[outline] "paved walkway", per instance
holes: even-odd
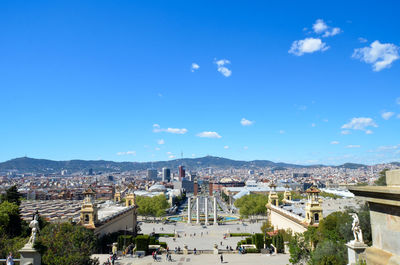
[[[115,265],[153,265],[157,264],[182,265],[192,264],[196,265],[215,264],[221,264],[220,255],[207,254],[197,255],[176,255],[172,254],[172,262],[165,261],[165,255],[160,256],[160,258],[158,262],[153,261],[152,257],[150,256],[138,259],[136,258],[128,258],[116,261]],[[241,264],[245,265],[250,264],[259,265],[285,265],[289,263],[289,255],[284,254],[280,254],[273,256],[262,254],[247,254],[243,255],[235,254],[227,254],[223,256],[224,260],[224,264]],[[104,264],[103,263],[108,255],[95,255],[96,257],[100,257],[100,264]]]
[[[176,246],[182,249],[185,244],[187,245],[189,249],[206,250],[212,250],[214,245],[217,244],[220,249],[226,249],[227,246],[235,249],[238,241],[242,240],[245,237],[229,237],[224,240],[224,234],[228,232],[235,233],[259,233],[261,232],[260,228],[263,223],[247,224],[246,225],[235,223],[215,226],[211,225],[204,228],[199,225],[191,225],[184,223],[177,223],[176,226],[171,224],[164,224],[143,223],[141,226],[141,233],[148,234],[152,232],[159,233],[173,233],[177,232],[180,237],[175,239],[171,238],[161,237],[159,240],[168,244],[170,250],[174,250]]]

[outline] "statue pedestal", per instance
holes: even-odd
[[[360,258],[360,254],[362,254],[368,246],[362,242],[352,241],[346,244],[346,245],[348,249],[348,265],[350,265],[357,264]]]
[[[21,260],[20,264],[23,265],[28,264],[37,265],[41,265],[41,255],[35,250],[31,244],[26,244],[23,248],[19,250],[20,256],[21,256]]]

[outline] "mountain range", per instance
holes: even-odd
[[[199,168],[232,168],[245,168],[270,167],[277,169],[286,168],[301,168],[324,167],[324,165],[311,165],[307,166],[278,162],[274,162],[267,160],[263,160],[243,161],[211,156],[207,156],[199,158],[188,158],[165,161],[147,162],[119,162],[99,160],[78,160],[58,161],[43,159],[38,159],[26,157],[17,158],[0,163],[0,172],[15,170],[19,172],[46,173],[55,173],[63,170],[67,170],[71,173],[76,172],[87,172],[90,168],[97,172],[127,171],[138,170],[145,170],[149,168],[154,168],[159,169],[166,167],[173,170],[177,169],[179,165],[183,165],[188,170],[195,170]],[[350,163],[347,163],[336,167],[355,169],[365,167],[367,165]]]

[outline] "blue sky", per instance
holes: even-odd
[[[400,5],[397,1],[334,1],[322,4],[318,1],[77,1],[1,1],[0,6],[0,161],[23,156],[61,160],[72,159],[102,159],[120,161],[151,161],[187,157],[211,155],[243,160],[264,159],[305,164],[321,163],[336,164],[347,162],[375,163],[400,160],[400,68],[399,51],[400,41],[398,12]]]

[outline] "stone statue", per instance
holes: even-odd
[[[33,245],[36,240],[37,235],[40,229],[39,230],[38,214],[35,214],[34,219],[30,222],[29,227],[32,228],[31,236],[27,244]]]
[[[360,227],[360,224],[358,216],[356,213],[352,213],[353,220],[352,225],[352,229],[354,237],[353,243],[354,242],[364,243],[363,238],[362,231]]]

